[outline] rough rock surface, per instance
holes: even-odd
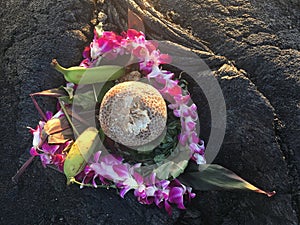
[[[83,49],[91,40],[93,33],[93,23],[95,6],[93,1],[76,1],[72,0],[56,1],[6,1],[1,12],[1,81],[2,92],[1,97],[1,148],[1,201],[4,207],[1,213],[0,224],[141,224],[145,223],[152,224],[160,224],[173,223],[176,213],[173,219],[168,217],[165,212],[154,207],[145,207],[139,204],[132,195],[128,195],[126,200],[121,199],[113,190],[96,190],[88,189],[80,190],[78,186],[67,186],[64,176],[53,170],[45,170],[37,159],[27,170],[16,186],[12,183],[11,178],[20,166],[19,157],[23,163],[29,154],[24,154],[25,149],[28,153],[31,143],[31,137],[26,126],[36,126],[38,119],[38,115],[28,94],[50,88],[56,87],[64,83],[62,76],[54,71],[49,64],[54,57],[63,65],[67,67],[79,64],[82,58],[81,53]],[[48,105],[47,110],[54,110],[55,105],[51,104],[50,100],[43,98],[40,103],[42,107]]]
[[[297,0],[246,1],[238,0],[183,0],[153,0],[148,2],[139,0],[113,0],[109,1],[69,0],[59,1],[22,0],[18,1],[2,1],[1,20],[0,70],[1,100],[1,175],[2,181],[0,185],[2,209],[0,220],[1,224],[219,224],[225,225],[244,224],[299,224],[299,187],[300,143],[299,138],[300,108],[299,104],[300,83],[299,79],[300,55],[300,23],[299,14],[300,6]],[[147,35],[152,38],[169,40],[194,50],[207,64],[215,74],[223,91],[227,110],[227,125],[225,139],[215,162],[225,166],[252,183],[266,190],[276,190],[277,194],[272,199],[255,193],[230,191],[197,192],[197,197],[184,213],[176,211],[170,219],[163,210],[140,205],[130,193],[124,200],[117,196],[114,191],[85,189],[81,190],[76,186],[66,186],[64,177],[55,171],[43,169],[38,160],[34,162],[16,184],[11,183],[11,178],[28,155],[24,153],[31,146],[31,137],[25,126],[36,126],[38,115],[29,97],[30,93],[57,86],[64,83],[62,77],[51,68],[49,64],[54,57],[66,67],[80,63],[82,50],[92,39],[92,30],[99,12],[103,11],[108,17],[106,25],[107,29],[121,30],[126,24],[127,6],[143,18]],[[201,120],[205,119],[209,110],[204,105],[200,112]],[[41,106],[50,105],[54,106],[49,99],[39,99]],[[193,91],[201,96],[201,90],[195,88]],[[202,127],[204,139],[208,136]]]

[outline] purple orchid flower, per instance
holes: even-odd
[[[65,153],[64,155],[63,151],[71,142],[72,141],[68,141],[62,144],[52,145],[54,144],[48,144],[46,140],[42,140],[42,131],[46,122],[47,121],[40,121],[36,128],[37,129],[30,128],[29,126],[29,129],[33,136],[33,140],[32,145],[33,145],[30,150],[30,154],[33,156],[39,156],[44,167],[51,164],[56,166],[59,170],[63,171],[63,164],[65,157]],[[49,120],[53,118],[58,118],[64,115],[61,109],[54,116],[52,112],[47,111],[45,115],[46,115],[46,119]]]

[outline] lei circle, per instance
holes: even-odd
[[[160,53],[158,46],[158,42],[151,40],[146,40],[144,33],[131,29],[119,35],[110,31],[105,31],[98,33],[95,29],[94,38],[91,44],[84,49],[83,55],[84,59],[80,64],[81,67],[90,68],[97,67],[102,59],[116,60],[117,56],[127,55],[138,60],[139,70],[153,85],[170,104],[167,107],[173,111],[174,116],[180,118],[181,132],[178,137],[178,142],[181,147],[189,149],[189,157],[198,164],[205,164],[204,151],[204,142],[199,139],[196,130],[196,123],[198,119],[197,107],[193,102],[191,105],[191,97],[189,93],[183,91],[174,76],[172,72],[162,69],[159,65],[171,63],[171,57],[167,54]],[[71,182],[79,183],[81,187],[85,186],[102,187],[113,187],[118,189],[122,198],[129,190],[134,190],[134,194],[140,203],[145,204],[150,204],[154,203],[159,207],[163,207],[171,214],[171,204],[176,204],[178,208],[183,209],[185,200],[189,200],[195,196],[191,187],[187,187],[176,179],[179,174],[183,172],[188,163],[185,159],[174,164],[182,170],[172,170],[173,164],[164,164],[155,169],[150,175],[144,177],[137,171],[141,167],[141,163],[131,165],[125,162],[122,157],[109,154],[103,155],[104,152],[98,151],[91,157],[81,173],[78,174]],[[39,146],[46,119],[60,118],[66,114],[61,109],[54,116],[50,113],[47,114],[47,118],[39,123],[36,129],[29,128],[34,137],[33,144],[30,153],[35,156],[40,156],[43,165],[55,164],[61,171],[67,154],[65,150],[72,142],[67,142],[54,145],[50,145],[43,139],[43,144]],[[69,83],[66,88],[72,88],[75,86]],[[163,175],[160,171],[168,171]],[[171,175],[174,179],[168,179]]]

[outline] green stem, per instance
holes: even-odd
[[[79,136],[79,132],[78,131],[75,127],[71,120],[70,116],[69,116],[67,111],[65,107],[63,102],[62,102],[60,98],[58,98],[58,100],[65,115],[73,130],[76,135]]]
[[[66,74],[64,73],[68,70],[67,69],[63,67],[58,63],[56,59],[53,59],[51,63],[52,66],[58,71],[64,74]]]
[[[91,184],[85,184],[78,181],[73,177],[71,177],[69,182],[72,183],[79,184],[77,185],[88,187],[95,187]],[[116,188],[116,186],[114,185],[97,185],[97,189],[98,187],[101,188],[105,188],[107,189],[112,188]]]

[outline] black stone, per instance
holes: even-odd
[[[1,126],[0,176],[1,224],[192,224],[275,224],[299,224],[299,172],[300,158],[299,125],[300,121],[299,96],[300,91],[299,72],[300,62],[299,3],[295,0],[272,0],[265,2],[253,0],[208,1],[204,0],[149,0],[150,7],[140,0],[131,1],[119,0],[104,1],[81,0],[47,1],[35,0],[31,1],[21,0],[19,1],[2,1],[0,14],[1,22],[1,42],[0,46]],[[227,127],[224,141],[220,151],[214,162],[226,167],[260,188],[271,191],[276,190],[277,194],[271,198],[255,193],[240,191],[213,191],[199,192],[186,211],[174,211],[172,218],[155,206],[145,206],[138,203],[132,193],[127,194],[125,199],[121,199],[113,190],[91,189],[85,187],[82,191],[76,186],[67,186],[64,175],[50,169],[44,169],[38,160],[33,161],[16,185],[10,180],[29,156],[28,151],[31,146],[31,136],[26,127],[37,125],[39,116],[28,94],[59,86],[64,83],[63,77],[50,66],[51,59],[55,58],[65,67],[78,65],[82,58],[81,54],[84,48],[92,40],[93,30],[99,12],[104,12],[108,17],[104,28],[119,31],[124,30],[127,22],[127,7],[143,18],[148,38],[168,40],[181,45],[183,52],[187,48],[194,50],[208,65],[220,83],[226,103],[227,113]],[[209,109],[203,104],[199,111],[203,126],[201,130],[204,140],[208,138],[209,123],[205,123]],[[37,98],[44,110],[55,110],[55,105],[51,98]],[[196,87],[192,90],[200,99],[202,91]]]

